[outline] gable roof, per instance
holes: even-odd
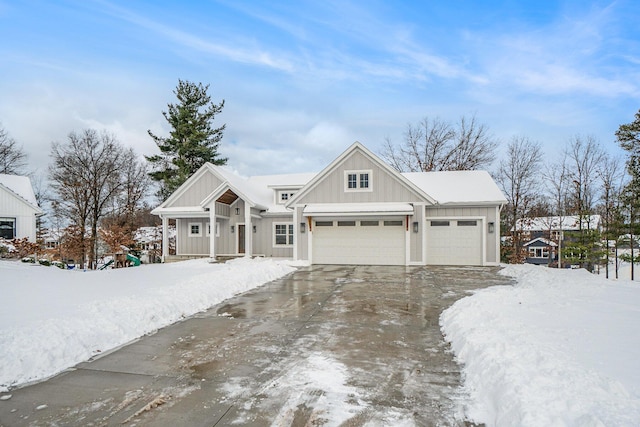
[[[430,203],[435,204],[436,200],[429,195],[421,188],[417,186],[374,154],[358,141],[356,141],[346,150],[319,173],[310,181],[285,204],[289,207],[312,190],[327,176],[345,160],[350,156],[357,151],[367,157],[370,161],[396,178],[403,185]]]
[[[548,246],[555,247],[559,246],[554,242],[546,238],[542,237],[538,237],[525,243],[521,246],[526,247],[527,247],[535,243],[539,242],[543,243]]]
[[[491,205],[508,203],[504,195],[488,172],[480,170],[471,170],[469,171],[454,171],[420,172],[403,173],[402,175],[429,194],[441,205],[472,204]]]
[[[34,209],[37,215],[41,215],[45,213],[39,206],[29,177],[16,175],[0,174],[0,187],[1,187],[14,196]]]

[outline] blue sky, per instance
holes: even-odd
[[[318,171],[356,140],[379,153],[385,138],[400,142],[405,126],[427,116],[452,121],[475,114],[505,146],[514,134],[542,142],[549,159],[557,157],[566,141],[576,135],[593,135],[612,152],[618,152],[613,134],[620,124],[630,122],[640,105],[640,2],[633,0],[611,1],[397,1],[247,2],[225,1],[10,1],[0,0],[0,124],[27,150],[31,168],[46,173],[51,141],[64,141],[69,132],[87,128],[106,129],[141,154],[154,154],[157,149],[146,130],[163,135],[169,132],[161,113],[174,98],[172,92],[180,78],[210,85],[210,93],[215,101],[225,99],[225,109],[215,122],[228,124],[221,148],[231,167],[245,175]]]

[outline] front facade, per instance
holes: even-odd
[[[260,256],[288,258],[307,261],[312,264],[409,265],[496,265],[499,261],[499,211],[506,200],[487,172],[477,171],[413,173],[399,174],[357,141],[320,173],[265,176],[242,178],[219,167],[207,163],[152,213],[161,216],[165,232],[171,219],[176,221],[176,257]],[[167,242],[163,242],[163,259],[169,259]]]
[[[28,177],[15,175],[0,174],[0,237],[7,240],[27,238],[30,242],[35,242],[37,233],[36,218],[44,213],[37,203],[31,182]]]

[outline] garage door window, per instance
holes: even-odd
[[[329,227],[333,226],[333,221],[316,221],[316,226],[321,227]]]
[[[477,226],[477,221],[475,220],[465,220],[463,221],[457,221],[457,225],[460,226]]]
[[[389,221],[384,221],[384,226],[401,226],[403,225],[403,221],[401,220],[387,220]]]
[[[338,225],[339,227],[344,226],[354,226],[356,225],[355,221],[338,221]]]
[[[360,220],[360,225],[363,226],[379,226],[379,221],[365,220],[361,221]]]
[[[448,221],[430,221],[430,225],[433,227],[440,227],[447,226],[447,228],[450,224],[450,222]]]

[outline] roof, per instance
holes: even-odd
[[[449,171],[427,172],[417,172],[403,173],[402,175],[408,179],[436,200],[438,204],[501,204],[508,203],[504,195],[488,172],[477,170],[472,171]]]
[[[39,206],[29,177],[16,175],[0,174],[0,184],[24,201],[37,211],[37,213],[42,214],[43,212]]]
[[[556,243],[546,238],[540,237],[537,238],[523,244],[522,246],[527,247],[537,242],[540,242],[548,246],[550,246],[554,247],[558,246]]]
[[[516,223],[515,229],[525,231],[539,231],[552,230],[557,231],[561,230],[566,231],[576,231],[580,229],[580,216],[571,215],[561,217],[557,216],[537,217],[519,219]],[[600,215],[586,215],[582,217],[582,229],[599,229],[601,219]]]

